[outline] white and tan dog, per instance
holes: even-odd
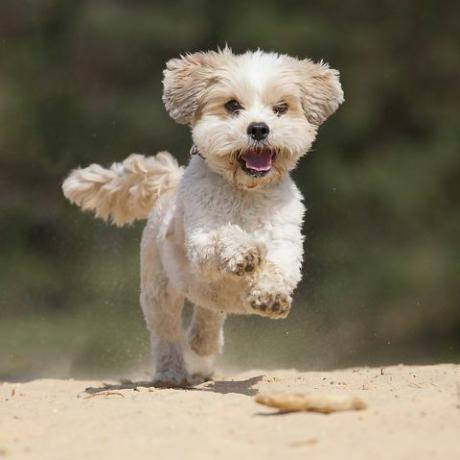
[[[191,125],[193,140],[192,159],[184,171],[167,151],[151,157],[134,155],[106,170],[97,164],[73,171],[63,184],[64,195],[71,201],[118,226],[140,219],[148,218],[141,245],[141,304],[151,336],[155,370],[154,381],[160,384],[179,385],[195,383],[212,376],[214,358],[223,346],[223,325],[226,314],[255,314],[275,319],[286,317],[290,309],[293,291],[301,278],[302,240],[301,228],[304,211],[301,194],[289,176],[301,156],[308,152],[316,136],[319,125],[336,110],[344,99],[337,72],[324,64],[273,53],[258,51],[236,55],[226,48],[217,52],[201,52],[170,60],[164,72],[164,103],[171,117],[179,123]],[[185,299],[194,303],[194,315],[186,337],[183,333],[181,315]]]

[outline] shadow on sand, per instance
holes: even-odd
[[[180,387],[162,384],[157,384],[151,381],[139,381],[123,380],[119,383],[103,383],[97,387],[89,387],[85,389],[85,393],[89,395],[95,395],[101,393],[105,393],[123,390],[127,390],[140,391],[139,388],[172,389],[180,391],[186,390],[193,391],[203,391],[214,392],[222,394],[227,394],[234,393],[249,396],[255,396],[259,391],[254,387],[265,375],[260,375],[244,380],[219,380],[206,382],[197,386],[184,386]]]

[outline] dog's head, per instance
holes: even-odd
[[[316,136],[318,127],[334,112],[343,101],[343,95],[337,71],[329,68],[328,65],[277,54],[257,51],[235,56],[229,48],[223,50],[190,54],[169,61],[164,72],[164,90],[163,99],[170,116],[179,123],[191,125],[194,144],[211,169],[222,175],[239,188],[250,189],[257,188],[280,180],[286,173],[294,168],[299,158],[309,150]]]

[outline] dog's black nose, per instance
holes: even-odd
[[[268,136],[270,130],[268,125],[266,123],[262,122],[253,122],[251,123],[250,123],[247,129],[247,134],[252,138],[257,141],[260,141],[264,139]]]

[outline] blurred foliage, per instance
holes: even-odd
[[[178,1],[124,0],[3,0],[0,4],[0,326],[0,377],[18,378],[37,375],[81,375],[116,373],[134,367],[147,369],[148,342],[138,303],[138,247],[142,223],[127,229],[114,229],[71,206],[62,198],[60,183],[70,169],[93,162],[108,164],[133,152],[151,153],[167,148],[185,163],[190,143],[188,130],[169,119],[161,103],[161,73],[166,60],[182,53],[229,44],[236,52],[258,48],[325,60],[340,70],[347,103],[322,128],[313,151],[293,174],[307,200],[305,274],[288,321],[272,322],[258,318],[234,317],[227,323],[227,343],[223,361],[225,366],[270,366],[325,367],[405,361],[459,360],[460,354],[460,209],[458,205],[460,177],[459,124],[460,79],[459,2],[449,1],[340,1],[304,2],[294,0],[255,2]]]

